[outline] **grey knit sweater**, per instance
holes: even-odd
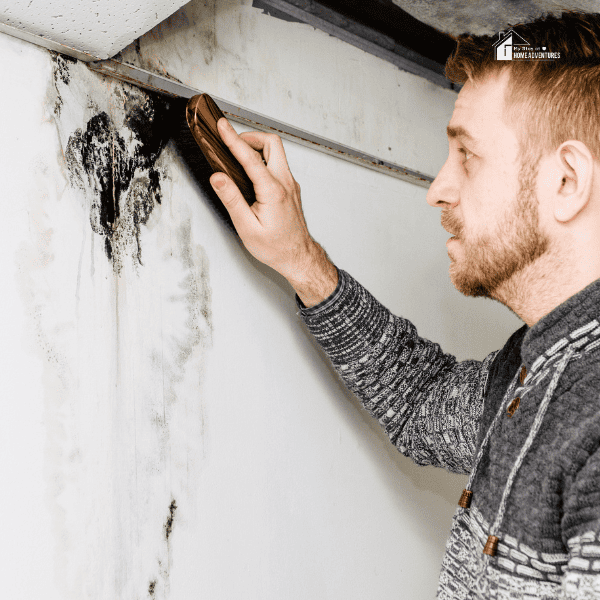
[[[437,596],[441,599],[521,600],[556,599],[600,599],[600,279],[553,310],[531,328],[524,326],[513,334],[502,349],[481,360],[458,361],[438,345],[419,337],[413,323],[391,314],[348,274],[340,270],[337,290],[321,304],[306,310],[297,298],[302,319],[327,354],[348,388],[357,395],[365,409],[377,418],[398,450],[421,465],[433,465],[471,476],[467,488],[473,492],[470,508],[457,508],[442,565]],[[495,557],[482,553],[489,535],[499,538]]]

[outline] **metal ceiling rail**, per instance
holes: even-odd
[[[428,188],[434,178],[430,176],[362,152],[358,150],[292,126],[243,107],[228,102],[207,91],[224,113],[231,120],[258,130],[270,133],[275,133],[282,138],[370,169],[377,171],[422,187]],[[190,98],[203,92],[187,86],[173,79],[165,77],[131,65],[110,59],[85,63],[89,68],[104,75],[118,79],[146,89],[176,97]]]

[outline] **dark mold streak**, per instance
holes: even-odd
[[[169,539],[171,535],[173,527],[173,523],[175,518],[175,513],[177,509],[177,504],[175,499],[173,498],[168,508],[169,514],[163,526],[167,549],[167,564],[170,565],[171,560],[170,555],[170,544]],[[162,561],[158,560],[159,573],[168,589],[169,571],[169,566],[164,567]],[[152,579],[149,584],[148,592],[151,598],[155,598],[155,591],[158,579]]]
[[[70,82],[69,64],[73,64],[77,62],[75,58],[52,51],[49,50],[53,64],[53,74],[55,85],[59,78],[67,86]]]
[[[77,62],[74,58],[64,55],[58,53],[53,51],[49,51],[53,65],[53,79],[56,92],[56,98],[54,108],[54,112],[56,116],[60,116],[60,112],[62,107],[63,102],[58,89],[58,84],[59,80],[67,86],[70,82],[69,64],[73,64]]]
[[[173,522],[175,513],[177,506],[175,499],[173,499],[169,507],[169,516],[164,526],[165,532],[165,537],[167,541],[168,541],[172,531]]]

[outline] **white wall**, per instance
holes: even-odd
[[[3,594],[12,599],[107,599],[357,599],[433,598],[451,517],[465,480],[432,468],[420,468],[399,454],[341,384],[298,320],[292,292],[283,280],[251,258],[216,217],[169,145],[157,161],[163,202],[151,202],[148,222],[135,229],[148,172],[140,168],[121,197],[121,220],[113,233],[114,255],[109,261],[98,225],[98,180],[85,178],[80,188],[70,182],[69,142],[96,114],[107,112],[131,157],[139,144],[124,121],[134,108],[143,106],[145,96],[126,85],[102,79],[82,65],[53,61],[46,50],[0,35],[2,96],[0,109],[3,236],[0,259],[3,417],[0,421],[0,509],[5,516],[2,537]],[[520,323],[498,304],[462,298],[450,285],[439,213],[425,204],[425,190],[287,142],[288,163],[301,186],[310,229],[338,265],[353,274],[394,311],[412,319],[418,330],[461,358],[481,358],[501,345]],[[436,119],[424,130],[424,139],[438,139]],[[389,135],[396,135],[394,121],[388,114]],[[355,127],[371,136],[367,121]],[[382,62],[382,86],[389,74]]]

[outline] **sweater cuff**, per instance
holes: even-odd
[[[337,286],[331,295],[315,306],[307,308],[297,294],[295,296],[296,303],[300,311],[299,313],[303,318],[316,316],[327,311],[337,304],[342,296],[346,283],[347,274],[336,267],[338,278]]]

